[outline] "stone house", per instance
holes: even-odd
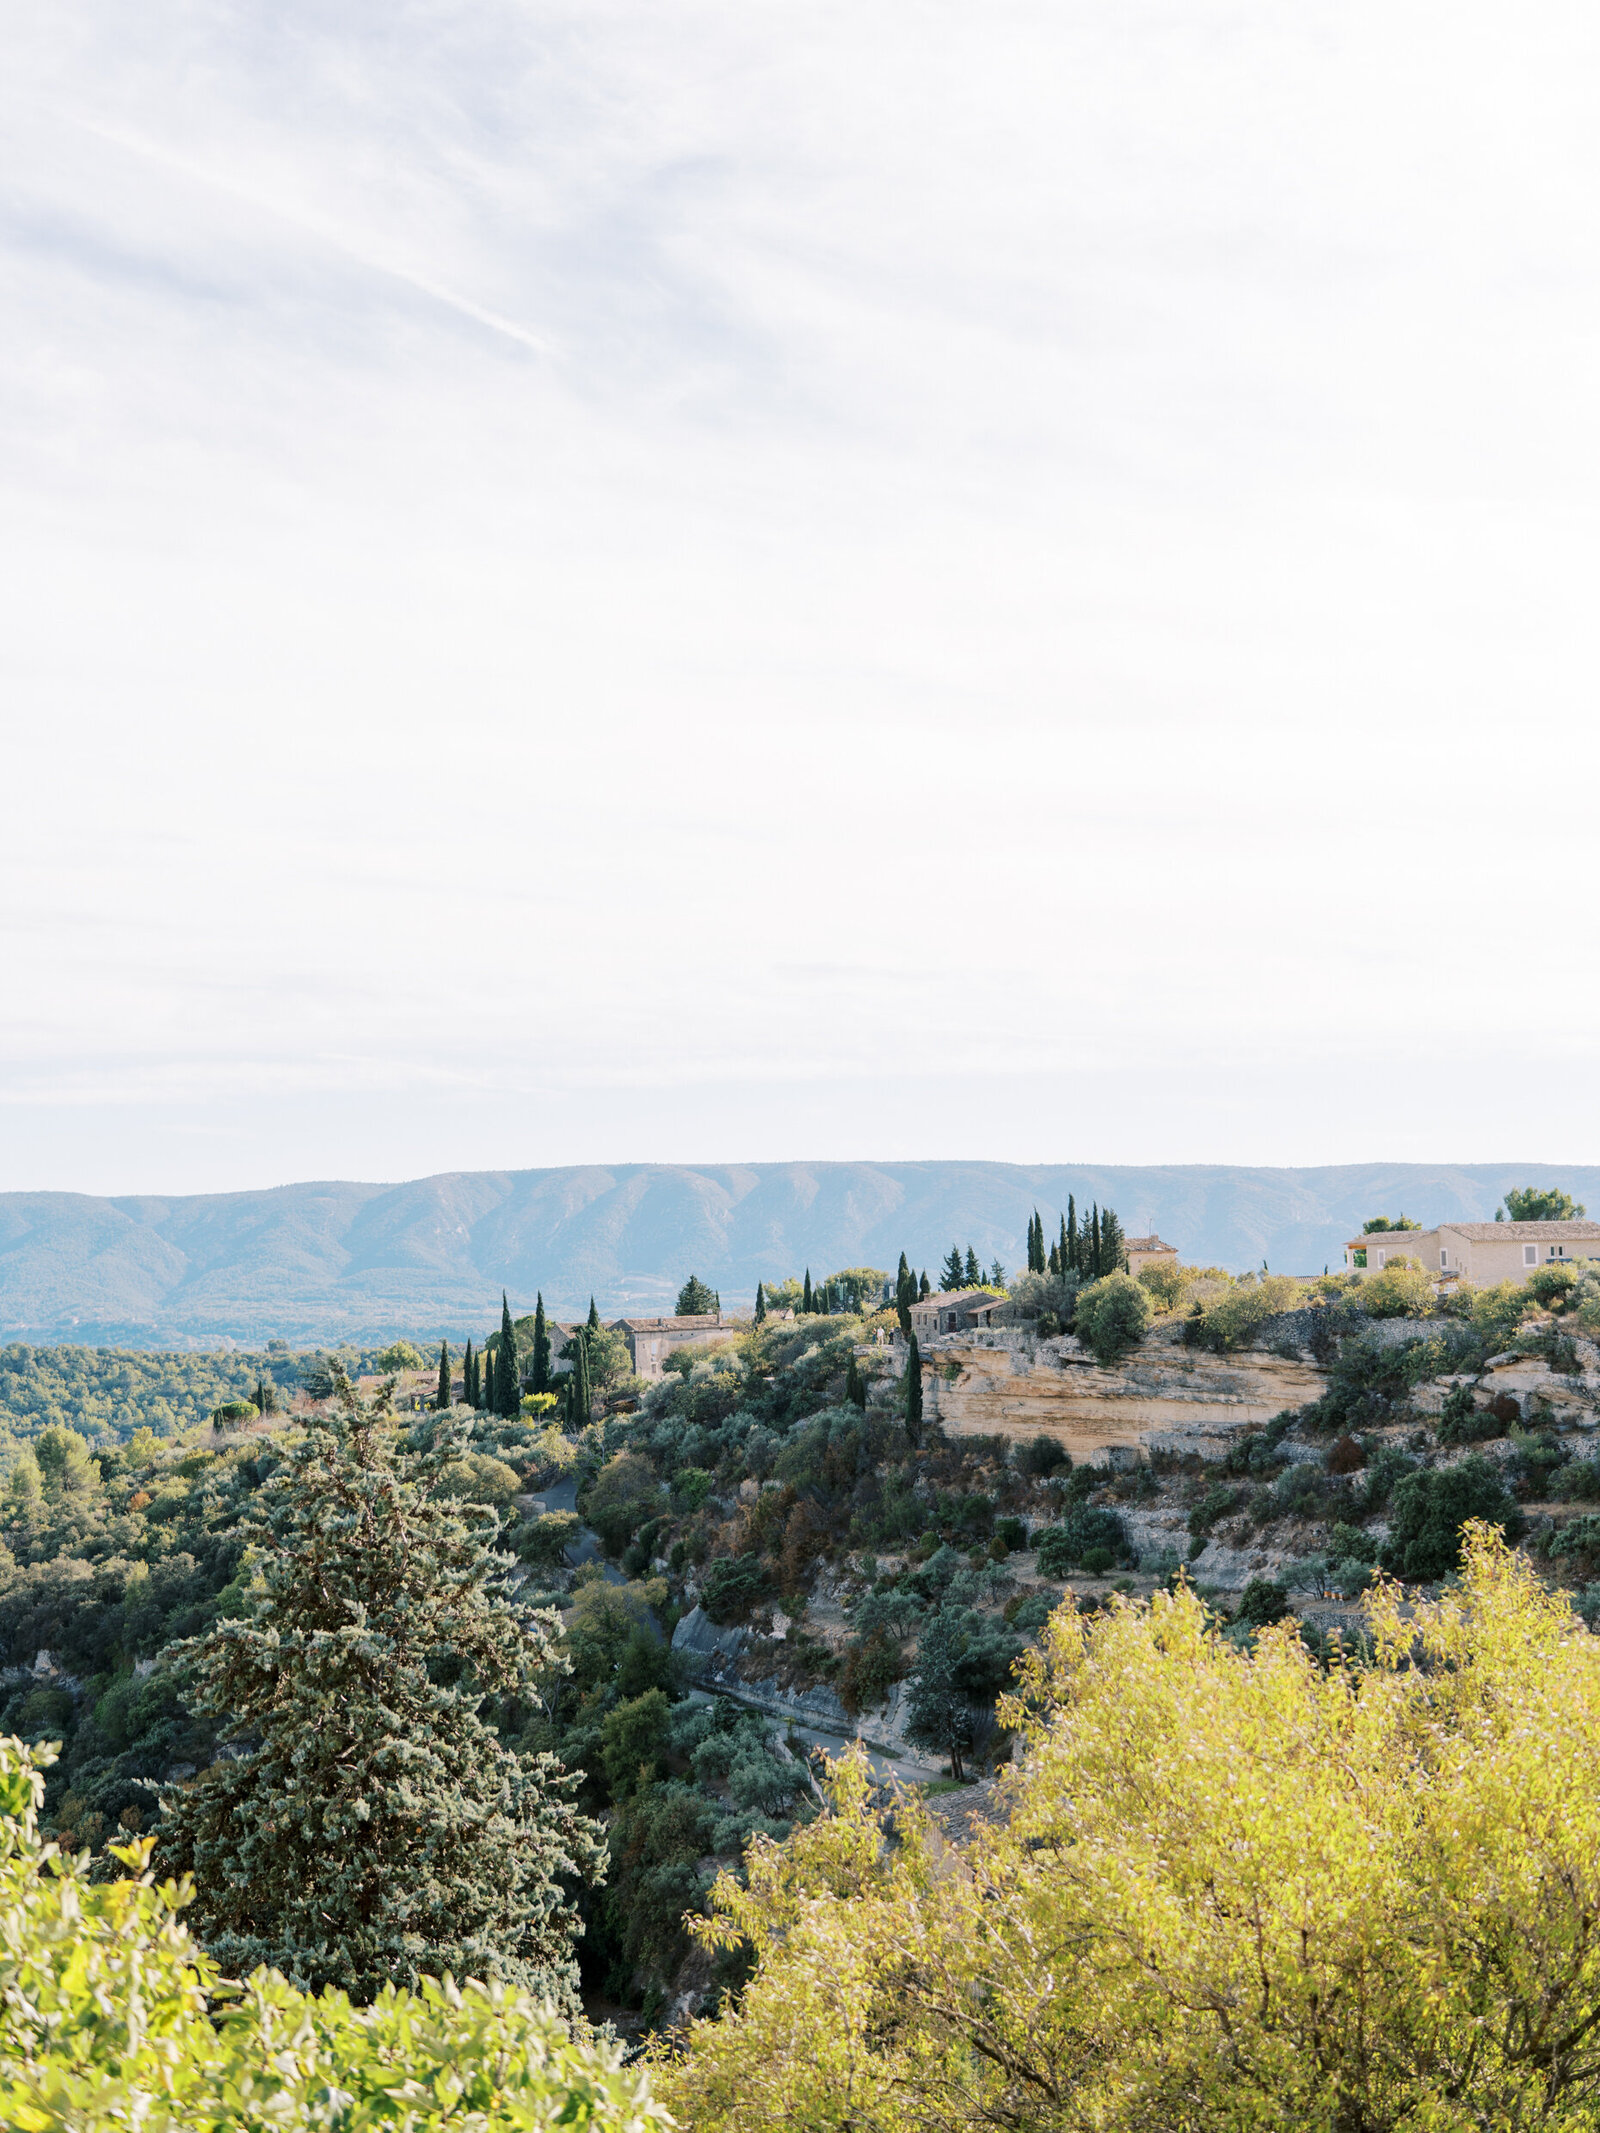
[[[610,1330],[620,1333],[627,1343],[635,1375],[648,1381],[658,1381],[664,1374],[665,1358],[676,1349],[710,1347],[722,1344],[748,1328],[749,1321],[715,1312],[709,1314],[620,1319],[611,1323]]]
[[[1565,1221],[1512,1221],[1442,1224],[1426,1230],[1370,1232],[1346,1242],[1345,1268],[1373,1272],[1399,1256],[1414,1258],[1441,1279],[1462,1279],[1484,1288],[1507,1280],[1524,1281],[1540,1266],[1600,1257],[1600,1222],[1584,1219]]]
[[[1147,1265],[1169,1265],[1176,1269],[1180,1261],[1177,1248],[1166,1243],[1157,1234],[1139,1237],[1126,1237],[1124,1241],[1129,1273],[1136,1277]]]
[[[909,1310],[913,1331],[920,1342],[938,1334],[969,1330],[975,1324],[975,1314],[983,1308],[1008,1300],[991,1288],[972,1288],[949,1292],[938,1292],[911,1304]]]

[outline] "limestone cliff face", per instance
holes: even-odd
[[[1230,1436],[1321,1397],[1326,1380],[1314,1365],[1259,1352],[1222,1356],[1169,1344],[1144,1346],[1118,1366],[1103,1369],[1070,1338],[1037,1341],[1010,1329],[987,1334],[945,1336],[930,1343],[924,1370],[924,1407],[951,1435],[988,1434],[1024,1439],[1046,1434],[1060,1442],[1078,1462],[1134,1458],[1155,1448],[1213,1455]]]

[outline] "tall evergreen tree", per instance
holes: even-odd
[[[914,1448],[920,1443],[923,1412],[923,1401],[920,1348],[914,1331],[909,1338],[904,1391],[906,1428],[909,1439]]]
[[[963,1273],[963,1282],[966,1287],[971,1288],[981,1285],[982,1279],[982,1268],[970,1243],[966,1251]]]
[[[1049,1249],[1047,1264],[1047,1269],[1052,1277],[1058,1276],[1062,1270],[1058,1246],[1053,1240]]]
[[[864,1410],[866,1403],[866,1387],[859,1370],[853,1348],[848,1359],[845,1392],[846,1401],[856,1405],[860,1409]]]
[[[1086,1265],[1091,1279],[1098,1279],[1104,1270],[1101,1263],[1101,1230],[1098,1203],[1093,1202]]]
[[[1108,1208],[1101,1215],[1100,1239],[1101,1249],[1101,1273],[1108,1274],[1122,1270],[1126,1267],[1126,1248],[1121,1223],[1114,1210]]]
[[[1063,1214],[1060,1220],[1060,1231],[1056,1246],[1058,1257],[1059,1272],[1063,1275],[1069,1271],[1070,1265],[1069,1238],[1066,1218]]]
[[[901,1332],[908,1337],[911,1332],[910,1306],[917,1297],[915,1278],[909,1267],[906,1256],[903,1251],[900,1256],[895,1288],[895,1305]]]
[[[537,1394],[547,1394],[551,1388],[551,1344],[541,1291],[536,1293],[536,1304],[532,1364],[532,1391]]]
[[[569,1344],[568,1355],[572,1368],[568,1380],[568,1407],[569,1427],[584,1428],[592,1418],[593,1400],[588,1345],[581,1330]]]
[[[1067,1262],[1069,1271],[1082,1273],[1082,1251],[1074,1197],[1069,1193],[1068,1211],[1065,1219],[1068,1244]]]
[[[464,1348],[462,1366],[463,1392],[463,1403],[469,1407],[476,1407],[475,1390],[475,1359],[472,1341],[469,1336]]]
[[[1042,1219],[1036,1207],[1031,1217],[1028,1234],[1027,1263],[1029,1271],[1039,1273],[1045,1272]]]
[[[758,1280],[755,1302],[754,1323],[758,1325],[764,1323],[767,1314],[767,1310],[763,1283]]]
[[[929,1277],[925,1268],[921,1273],[919,1284],[919,1296],[921,1300],[926,1300],[932,1292]]]
[[[451,1392],[452,1390],[448,1343],[441,1340],[437,1388],[434,1406],[436,1411],[447,1411],[452,1404]]]
[[[586,1324],[586,1333],[592,1334],[601,1330],[601,1323],[594,1296],[592,1294]]]
[[[160,1827],[160,1871],[193,1874],[198,1894],[185,1919],[233,1976],[270,1964],[304,1987],[336,1986],[364,2003],[390,1982],[415,1989],[422,1975],[492,1978],[552,1996],[577,2011],[576,1920],[562,1880],[598,1872],[603,1834],[569,1804],[570,1782],[552,1757],[513,1752],[481,1714],[488,1698],[540,1708],[539,1679],[560,1668],[546,1618],[520,1605],[505,1583],[511,1560],[495,1552],[496,1514],[443,1492],[444,1472],[464,1449],[464,1430],[442,1423],[428,1451],[412,1451],[387,1408],[361,1399],[335,1365],[336,1408],[283,1446],[248,1528],[261,1593],[255,1608],[174,1649],[195,1680],[195,1701],[237,1751],[167,1798]]]
[[[941,1289],[946,1292],[960,1289],[963,1282],[963,1261],[959,1247],[954,1244],[946,1257],[941,1269],[940,1282]]]
[[[814,1303],[811,1279],[808,1266],[805,1271],[803,1288],[802,1305],[802,1311],[804,1315],[811,1315],[814,1309]]]
[[[493,1410],[504,1418],[515,1418],[521,1412],[521,1393],[515,1331],[506,1295],[503,1290],[503,1305],[496,1373],[496,1398]]]
[[[912,1741],[949,1757],[953,1779],[964,1782],[964,1755],[970,1751],[973,1734],[973,1710],[959,1683],[959,1664],[963,1641],[954,1610],[941,1610],[928,1621],[919,1638],[917,1674],[912,1684],[907,1719],[907,1735]]]

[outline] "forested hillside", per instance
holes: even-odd
[[[1449,1665],[1479,1650],[1506,1710],[1524,1693],[1516,1651],[1568,1652],[1600,1618],[1600,1270],[1566,1263],[1491,1290],[1447,1289],[1397,1254],[1380,1274],[1294,1280],[1161,1264],[1129,1277],[1109,1210],[1054,1236],[1031,1219],[1000,1326],[908,1339],[924,1277],[902,1258],[884,1308],[870,1267],[774,1283],[757,1322],[639,1382],[598,1314],[563,1347],[537,1314],[501,1323],[435,1370],[409,1348],[358,1359],[406,1371],[403,1413],[378,1375],[278,1354],[211,1427],[41,1426],[11,1455],[0,1492],[0,1731],[61,1752],[42,1775],[42,1827],[85,1853],[95,1886],[120,1871],[115,1845],[155,1837],[157,1859],[196,1875],[195,1928],[237,1970],[265,1958],[301,1985],[373,1991],[471,1965],[689,2045],[657,2074],[686,2126],[836,2125],[852,2062],[871,2071],[875,2124],[1052,2127],[1029,2099],[1039,2081],[1096,2095],[1073,1990],[1036,1991],[1015,1954],[1060,1915],[1106,1930],[1125,1886],[1177,1918],[1200,1880],[1236,1845],[1265,1862],[1271,1931],[1288,1948],[1296,1927],[1275,1814],[1243,1816],[1233,1839],[1187,1812],[1146,1855],[1132,1804],[1173,1784],[1174,1663],[1208,1710],[1205,1756],[1289,1799],[1299,1783],[1280,1714],[1338,1730],[1348,1695],[1423,1695],[1426,1679],[1394,1664],[1402,1598]],[[1315,1398],[1176,1450],[1156,1433],[1139,1457],[1073,1456],[1059,1433],[947,1431],[936,1412],[976,1357],[1149,1395],[1156,1373],[1293,1359]],[[1372,1929],[1410,1949],[1463,1810],[1439,1808],[1438,1858],[1402,1858],[1409,1718],[1359,1743],[1401,1819],[1372,1836],[1354,1792],[1316,1758],[1308,1790],[1330,1874],[1373,1858]],[[947,1996],[920,1970],[898,2036],[874,1994],[908,1935],[946,1936]],[[966,2016],[976,1994],[1027,2037],[1020,2091],[991,2073]],[[959,1915],[969,1885],[1008,1889],[1016,1935],[985,1968]],[[1578,1710],[1592,1668],[1542,1661],[1573,1698],[1563,1753],[1600,1751],[1600,1710]],[[1093,1963],[1082,1986],[1147,2041],[1164,2018]],[[150,1361],[150,1398],[202,1397],[194,1359]],[[1389,2010],[1405,2084],[1432,2080],[1400,2010]],[[1544,1931],[1556,1897],[1530,1893],[1507,1912],[1516,1936]],[[1185,2083],[1208,2048],[1188,2019],[1171,2037]],[[934,2047],[949,2048],[931,2121],[917,2099]],[[1065,1830],[1105,1881],[1063,1876]],[[980,1881],[929,1870],[955,1842]],[[818,1938],[807,1953],[790,1936],[802,1892]],[[873,1759],[828,1769],[858,1728]],[[1452,1613],[1464,1571],[1480,1617]],[[430,1865],[418,1855],[423,1831],[448,1833]]]
[[[974,1245],[983,1263],[1022,1264],[1026,1224],[1037,1205],[1052,1231],[1069,1198],[1118,1206],[1132,1233],[1156,1229],[1191,1262],[1309,1274],[1340,1262],[1343,1243],[1373,1206],[1399,1207],[1422,1219],[1486,1219],[1509,1186],[1548,1180],[1600,1206],[1600,1170],[1542,1165],[1351,1165],[1291,1170],[1226,1166],[1015,1165],[979,1162],[638,1166],[444,1174],[403,1184],[318,1183],[186,1198],[0,1194],[0,1336],[175,1348],[201,1343],[379,1344],[397,1334],[460,1338],[503,1285],[522,1309],[539,1287],[553,1311],[571,1317],[595,1295],[604,1314],[667,1308],[686,1267],[695,1267],[731,1306],[797,1269],[892,1263],[902,1248],[920,1265],[936,1266],[954,1237]]]

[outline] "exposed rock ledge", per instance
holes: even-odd
[[[697,1605],[677,1623],[671,1646],[682,1658],[690,1681],[779,1720],[848,1739],[857,1737],[868,1747],[898,1758],[920,1759],[921,1752],[908,1743],[903,1732],[908,1692],[906,1683],[896,1684],[884,1705],[852,1718],[835,1692],[823,1683],[802,1691],[784,1689],[773,1679],[744,1679],[738,1663],[753,1639],[751,1631],[738,1627],[717,1628]]]
[[[1224,1356],[1176,1346],[1142,1348],[1117,1367],[1101,1368],[1071,1340],[1033,1341],[1025,1334],[1007,1331],[973,1339],[954,1334],[930,1341],[924,1374],[925,1407],[952,1435],[985,1434],[1021,1439],[1049,1435],[1085,1464],[1118,1462],[1160,1449],[1216,1455],[1229,1437],[1320,1398],[1327,1381],[1311,1363],[1253,1351]]]

